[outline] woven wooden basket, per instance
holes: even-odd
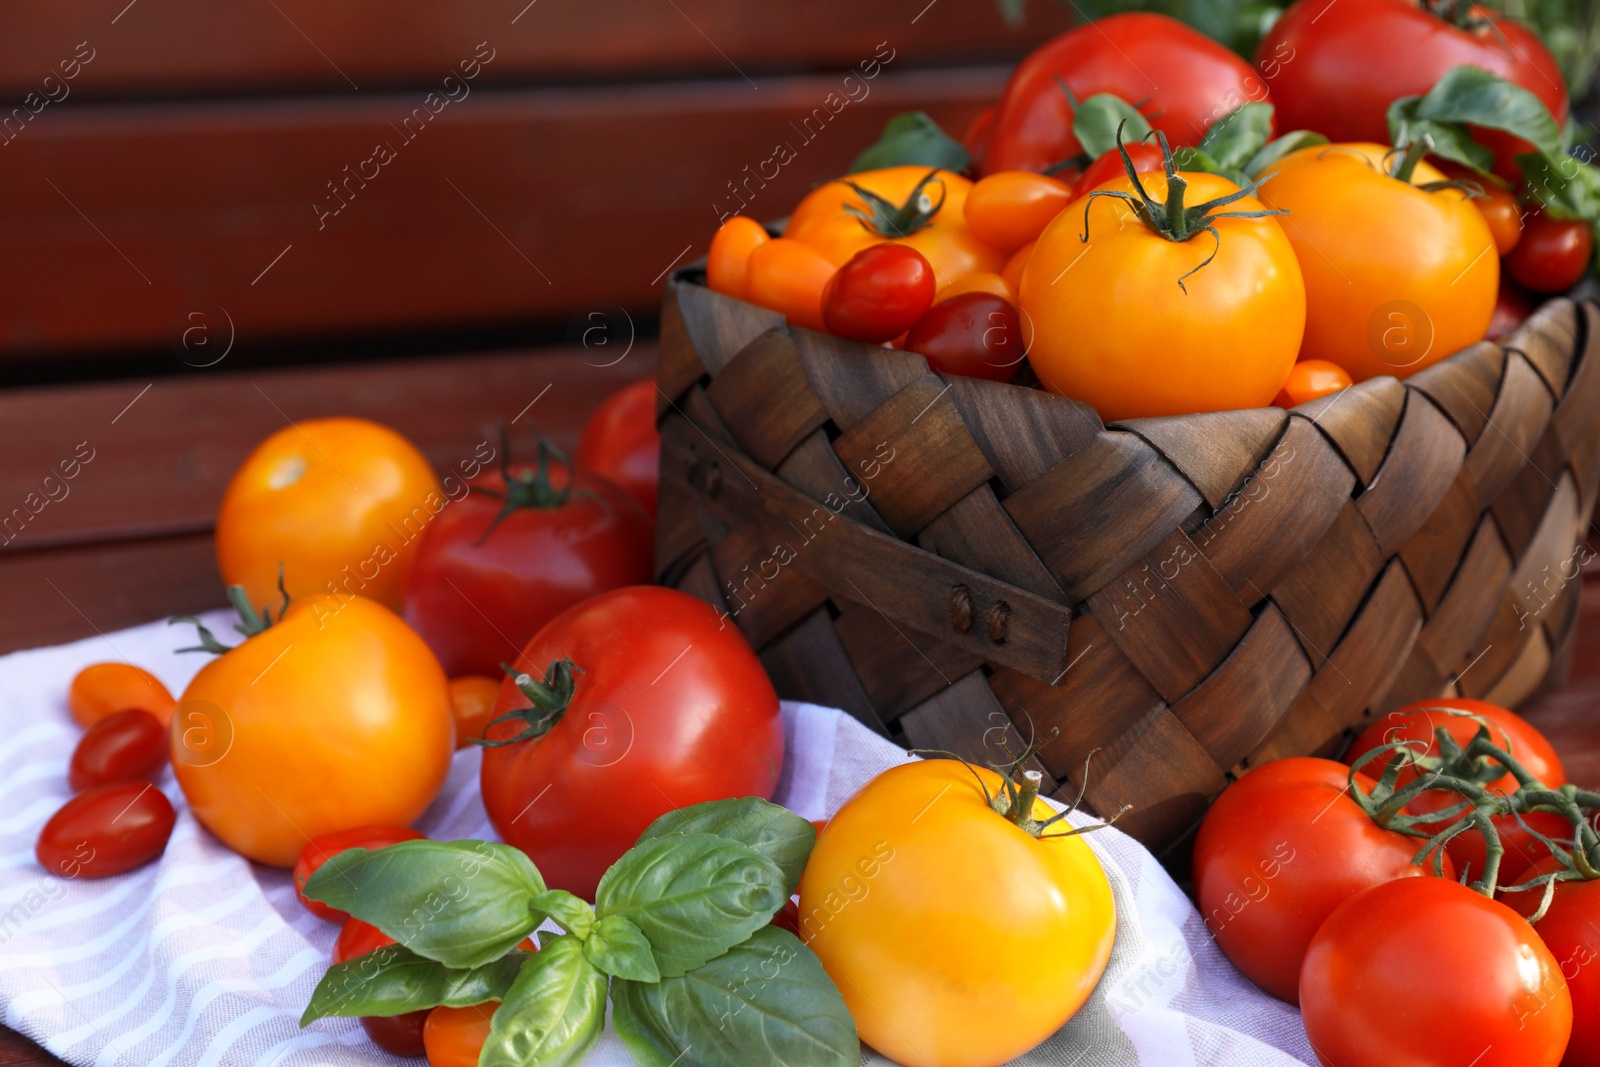
[[[1102,814],[1133,803],[1120,825],[1158,850],[1182,838],[1232,776],[1266,758],[1335,751],[1365,717],[1420,698],[1457,693],[1515,705],[1567,670],[1581,584],[1575,579],[1600,478],[1600,309],[1562,299],[1547,302],[1503,347],[1484,341],[1403,381],[1382,377],[1293,410],[1244,410],[1103,424],[1088,406],[1035,389],[932,373],[922,358],[791,327],[778,314],[710,291],[694,269],[678,273],[665,294],[661,332],[662,480],[656,551],[658,580],[710,601],[749,637],[783,696],[839,706],[898,742],[992,763],[1054,729],[1061,735],[1037,755],[1048,789],[1075,794],[1091,751],[1086,800]]]

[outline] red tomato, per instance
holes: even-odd
[[[1523,718],[1505,708],[1481,700],[1442,697],[1413,703],[1373,720],[1351,744],[1346,756],[1346,763],[1385,743],[1413,742],[1419,755],[1438,756],[1434,730],[1443,726],[1452,739],[1464,746],[1470,742],[1481,725],[1476,719],[1450,712],[1465,712],[1488,721],[1491,740],[1521,762],[1526,769],[1547,786],[1558,788],[1568,781],[1560,759],[1547,739]],[[1515,778],[1508,773],[1488,784],[1487,788],[1508,793],[1518,787]],[[1375,776],[1382,773],[1383,761],[1376,759],[1362,767],[1362,772]],[[1414,768],[1403,768],[1396,784],[1403,785],[1417,777]]]
[[[882,242],[858,252],[835,273],[826,286],[823,298],[825,324],[831,334],[873,344],[889,341],[910,329],[932,305],[937,283],[930,263],[920,252],[909,246]]]
[[[376,927],[354,918],[346,920],[341,928],[331,953],[331,962],[336,965],[397,942],[389,937]]]
[[[1564,292],[1576,284],[1588,267],[1593,253],[1593,238],[1589,224],[1581,220],[1557,220],[1539,211],[1527,217],[1523,237],[1507,256],[1505,262],[1507,270],[1516,281],[1533,292],[1550,294]]]
[[[489,738],[503,745],[485,750],[480,778],[485,807],[500,838],[531,856],[549,884],[591,900],[600,877],[661,814],[696,803],[732,797],[773,795],[783,757],[783,734],[776,695],[761,664],[735,625],[697,598],[663,587],[633,587],[601,594],[557,616],[531,639],[514,665],[537,680],[563,658],[574,663],[572,696],[560,718],[542,736],[513,742],[527,724],[513,719],[489,728]],[[496,713],[530,708],[530,699],[508,677],[495,704]]]
[[[1447,879],[1428,878],[1387,882],[1350,898],[1331,914],[1309,944],[1300,978],[1302,1016],[1310,1043],[1325,1067],[1557,1067],[1573,1029],[1573,1002],[1559,963],[1530,925],[1508,907]]]
[[[922,354],[935,371],[1004,382],[1014,377],[1024,355],[1020,319],[1015,306],[1005,299],[986,292],[969,292],[954,296],[933,306],[912,328],[906,338],[904,349]]]
[[[1508,273],[1503,272],[1494,313],[1486,333],[1487,340],[1499,342],[1510,336],[1534,311],[1534,303],[1531,297],[1510,278]]]
[[[1346,793],[1348,768],[1334,761],[1307,757],[1275,760],[1250,771],[1221,794],[1201,824],[1192,858],[1197,905],[1224,953],[1246,977],[1277,998],[1300,1004],[1297,988],[1306,949],[1320,925],[1338,906],[1368,887],[1398,879],[1432,880],[1431,868],[1410,863],[1421,841],[1378,826]],[[1375,783],[1361,775],[1360,784],[1370,790]],[[1453,865],[1446,859],[1444,871],[1453,878]]]
[[[75,749],[69,765],[68,783],[75,793],[95,785],[130,779],[154,780],[167,763],[168,742],[166,728],[154,715],[140,709],[127,709],[100,720],[85,732]]]
[[[1072,132],[1073,104],[1062,88],[1063,82],[1079,102],[1099,93],[1110,93],[1138,106],[1154,128],[1165,133],[1174,147],[1198,144],[1212,123],[1250,101],[1271,102],[1266,83],[1240,57],[1211,39],[1165,15],[1136,12],[1111,15],[1069,31],[1033,51],[1014,71],[1002,96],[986,150],[976,164],[983,175],[1004,170],[1042,170],[1080,155],[1083,149]]]
[[[402,841],[422,839],[426,836],[407,827],[391,826],[370,826],[335,832],[318,837],[305,845],[295,863],[292,876],[297,895],[304,906],[313,913],[326,920],[348,924],[351,920],[347,914],[304,896],[303,888],[312,874],[334,855],[351,848],[379,849]]]
[[[1561,1067],[1600,1067],[1600,880],[1559,883],[1549,909],[1534,929],[1556,960],[1566,980],[1573,1003],[1572,1035]]]
[[[492,1017],[501,1002],[491,1001],[479,1005],[461,1008],[437,1007],[430,1011],[424,1030],[424,1041],[429,1067],[478,1067],[481,1050],[489,1035]]]
[[[380,1047],[397,1055],[419,1058],[425,1054],[423,1033],[431,1008],[394,1016],[361,1017],[360,1022],[370,1038]],[[331,962],[337,964],[396,943],[375,927],[353,918],[344,924],[333,948]]]
[[[1342,367],[1327,360],[1308,359],[1296,362],[1274,402],[1275,405],[1288,409],[1348,387],[1352,384],[1351,374]]]
[[[1546,105],[1559,125],[1567,121],[1568,97],[1558,65],[1536,34],[1519,22],[1482,7],[1471,8],[1479,26],[1461,30],[1420,5],[1401,0],[1299,0],[1265,33],[1256,55],[1257,65],[1270,84],[1280,129],[1312,129],[1334,142],[1365,141],[1388,143],[1387,108],[1399,97],[1424,94],[1452,67],[1464,64],[1482,68],[1528,89]],[[1514,154],[1529,150],[1526,144],[1496,131],[1481,130],[1474,135],[1497,152],[1496,174],[1514,183],[1520,176]]]
[[[978,113],[970,122],[963,133],[961,140],[973,160],[982,159],[997,116],[997,105],[990,105]]]
[[[1078,180],[1075,187],[1080,197],[1106,183],[1126,176],[1126,168],[1120,151],[1110,151],[1103,154],[1088,166]],[[1164,157],[1158,144],[1142,142],[1127,144],[1125,147],[1137,173],[1162,173],[1164,169]]]
[[[1434,159],[1434,163],[1449,179],[1477,185],[1482,195],[1474,195],[1471,201],[1483,216],[1494,238],[1498,254],[1504,257],[1517,245],[1522,235],[1524,209],[1508,186],[1486,178],[1470,168],[1445,160]]]
[[[798,905],[792,898],[772,918],[769,925],[774,925],[786,930],[798,937],[802,937]]]
[[[651,518],[655,517],[659,476],[660,435],[656,428],[655,409],[657,390],[654,379],[649,378],[618,390],[600,406],[585,424],[576,455],[576,466],[600,475],[632,494]]]
[[[36,844],[36,860],[49,872],[64,878],[98,878],[119,874],[145,864],[162,854],[175,822],[175,811],[163,793],[147,782],[122,781],[93,786],[73,797],[46,822]]]
[[[438,514],[422,532],[405,588],[405,618],[437,654],[447,674],[501,675],[501,668],[538,629],[563,610],[601,591],[650,581],[653,577],[653,541],[650,521],[636,500],[603,477],[581,470],[571,479],[566,465],[542,462],[538,470],[526,467],[511,473],[488,474],[472,481],[472,491]]]

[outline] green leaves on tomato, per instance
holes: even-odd
[[[480,1067],[565,1067],[580,1064],[604,1028],[608,978],[585,957],[581,941],[575,937],[550,938],[541,951],[524,961],[516,977],[493,1016],[490,1033],[479,1056]]]
[[[511,986],[528,954],[520,949],[482,966],[469,969],[452,969],[397,945],[390,945],[330,967],[318,985],[301,1018],[301,1026],[327,1016],[391,1016],[438,1006],[464,1007],[502,998]]]

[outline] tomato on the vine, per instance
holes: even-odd
[[[832,276],[824,292],[824,319],[829,332],[841,337],[873,344],[889,341],[910,329],[932,305],[938,283],[927,259],[913,247],[894,243],[873,244],[857,253]]]
[[[968,225],[977,236],[999,250],[1010,253],[1036,239],[1050,221],[1074,199],[1073,187],[1047,175],[1021,170],[994,173],[976,182],[969,191],[964,205],[964,215]]]
[[[903,348],[924,356],[935,371],[1005,382],[1014,377],[1024,357],[1021,323],[1015,306],[1005,298],[987,292],[975,291],[957,294],[933,305],[908,332]]]
[[[1077,196],[1081,196],[1106,184],[1126,177],[1126,166],[1119,151],[1111,151],[1102,154],[1086,167],[1076,183]],[[1124,146],[1133,164],[1135,172],[1141,174],[1162,173],[1164,165],[1164,158],[1159,144],[1148,142],[1137,142]]]
[[[1567,982],[1573,1005],[1572,1033],[1562,1067],[1600,1067],[1600,881],[1564,881],[1557,884],[1552,901],[1546,913],[1535,926],[1535,930],[1558,964]],[[1545,863],[1527,872],[1528,876],[1558,869],[1554,859],[1547,859]],[[1528,893],[1533,908],[1537,908],[1540,893]]]
[[[148,782],[120,781],[92,786],[67,801],[44,825],[36,842],[36,861],[50,873],[63,878],[101,878],[123,873],[153,860],[162,853],[175,824],[176,813],[164,794]]]
[[[1322,396],[1336,392],[1353,384],[1350,374],[1339,366],[1325,360],[1311,359],[1297,362],[1291,370],[1274,402],[1278,407],[1291,408]]]
[[[78,672],[71,681],[67,697],[69,710],[77,723],[86,728],[115,713],[130,709],[144,710],[154,716],[164,725],[170,720],[176,701],[163,683],[148,671],[128,663],[104,662],[89,665]]]
[[[659,478],[660,435],[656,428],[655,408],[658,391],[654,378],[648,378],[616,391],[590,416],[583,429],[575,458],[576,465],[606,478],[632,495],[653,520],[656,513]]]
[[[1522,239],[1506,258],[1506,269],[1516,281],[1533,292],[1550,294],[1563,292],[1576,285],[1588,268],[1593,256],[1593,237],[1590,224],[1582,220],[1560,220],[1539,210],[1528,217]]]
[[[327,860],[345,850],[357,848],[375,850],[404,841],[424,839],[424,834],[404,826],[375,825],[352,828],[322,835],[306,843],[293,864],[292,881],[301,904],[322,919],[345,924],[346,930],[354,921],[348,914],[306,896],[303,891],[307,881]]]
[[[76,792],[97,785],[128,779],[154,780],[167,763],[167,744],[166,729],[162,722],[146,711],[131,708],[99,720],[85,732],[74,751],[69,764],[68,784]]]

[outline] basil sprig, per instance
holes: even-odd
[[[619,1035],[635,1059],[647,1067],[762,1063],[783,1067],[843,1067],[860,1062],[854,1021],[816,957],[794,935],[768,925],[795,889],[816,836],[811,823],[763,799],[745,798],[701,804],[665,815],[601,878],[594,907],[565,891],[548,888],[528,857],[507,846],[482,842],[408,841],[373,852],[352,849],[331,859],[306,883],[306,894],[376,926],[399,943],[330,968],[312,996],[301,1025],[326,1016],[394,1015],[440,1005],[463,1006],[499,1000],[479,1062],[486,1067],[562,1067],[579,1063],[603,1031],[609,994]],[[547,919],[563,928],[532,953],[514,947]]]

